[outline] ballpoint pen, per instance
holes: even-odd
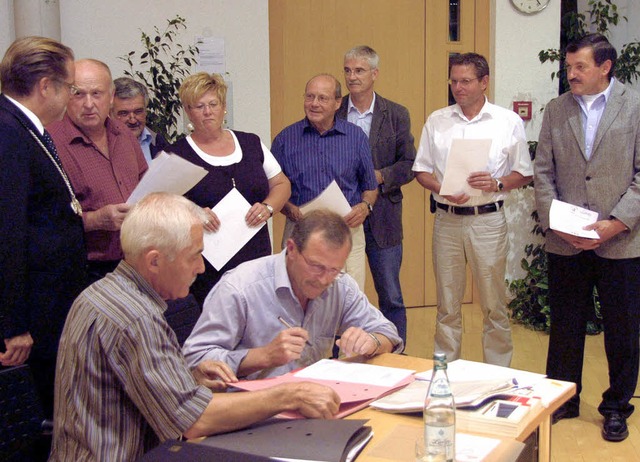
[[[283,318],[284,317],[278,316],[278,320],[286,327],[290,329],[294,327]],[[311,344],[307,339],[305,344],[311,346]]]

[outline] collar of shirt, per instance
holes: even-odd
[[[151,143],[152,139],[152,135],[147,127],[145,126],[139,137],[139,141],[141,145],[144,143],[148,146]]]
[[[131,280],[138,288],[141,292],[147,295],[157,302],[157,306],[161,308],[160,314],[163,314],[167,307],[167,303],[144,277],[138,273],[136,269],[124,260],[122,260],[119,264],[114,273],[120,276],[123,276]]]
[[[84,134],[80,128],[76,126],[66,113],[63,119],[67,128],[67,132],[69,135],[69,143],[73,142],[80,141],[88,145],[92,145],[94,144],[88,136]],[[116,123],[108,116],[105,123],[107,134],[111,133],[117,136],[120,134],[120,129]],[[127,131],[127,127],[123,125]]]
[[[352,123],[360,127],[365,133],[369,137],[370,133],[376,96],[374,91],[371,104],[369,108],[362,113],[353,104],[350,95],[348,101],[348,105],[347,120]]]
[[[323,134],[320,134],[317,129],[313,126],[307,118],[303,119],[303,133],[315,133],[322,137],[336,135],[341,134],[345,134],[344,124],[349,123],[345,120],[334,117],[334,123],[333,127]]]
[[[587,115],[593,104],[601,98],[603,99],[602,107],[605,107],[608,100],[610,96],[615,79],[615,77],[611,79],[609,84],[605,90],[595,95],[588,95],[590,99],[592,99],[591,103],[589,106],[582,95],[572,95],[578,104],[585,115]]]
[[[473,119],[469,120],[464,113],[462,109],[457,103],[452,106],[453,108],[452,115],[454,115],[465,121],[470,122],[480,121],[485,117],[491,118],[492,116],[491,110],[491,106],[485,95],[484,99],[484,103],[480,111]]]
[[[25,106],[9,96],[5,94],[3,95],[10,101],[19,109],[24,113],[35,126],[38,130],[40,135],[44,135],[44,127],[38,116]]]

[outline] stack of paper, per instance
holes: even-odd
[[[334,389],[341,399],[341,404],[339,412],[336,417],[341,418],[365,407],[378,398],[414,381],[413,370],[331,360],[325,359],[303,369],[280,376],[266,379],[241,381],[232,385],[237,388],[248,391],[264,389],[272,387],[282,383],[291,383],[308,381],[328,386]],[[283,418],[304,418],[301,414],[294,412],[287,412],[277,415]]]

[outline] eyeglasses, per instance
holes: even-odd
[[[303,96],[305,103],[312,103],[317,99],[320,104],[325,105],[336,99],[327,95],[319,94],[321,95],[316,95],[309,93],[304,93]]]
[[[344,71],[345,76],[348,76],[352,74],[358,77],[362,76],[366,73],[372,70],[372,69],[357,68],[353,69],[346,67],[345,66]]]
[[[479,80],[482,78],[476,78],[472,79],[460,79],[462,80],[449,79],[448,82],[450,86],[454,86],[458,85],[464,88],[465,88],[471,85],[471,83],[475,81],[475,80]]]
[[[319,276],[325,274],[325,273],[334,278],[338,277],[344,274],[342,270],[334,268],[328,268],[323,265],[318,264],[310,262],[302,252],[302,251],[298,250],[298,252],[302,257],[307,265],[310,271],[314,275]]]
[[[70,95],[74,96],[75,95],[79,92],[79,89],[73,84],[67,82],[63,80],[55,80],[60,83],[61,83],[66,86],[68,90]]]
[[[146,110],[143,108],[136,108],[136,109],[129,111],[125,110],[121,110],[116,112],[116,116],[120,119],[127,119],[132,115],[136,118],[143,116],[146,114]]]
[[[193,106],[189,106],[191,109],[200,112],[204,112],[205,108],[207,107],[212,111],[214,111],[220,104],[220,103],[216,101],[212,101],[208,103],[201,103]]]
[[[564,68],[565,72],[568,74],[571,72],[583,73],[588,70],[592,68],[591,67],[584,64],[580,63],[581,64],[571,65],[565,65]]]

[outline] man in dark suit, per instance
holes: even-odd
[[[114,80],[115,91],[114,98],[111,110],[111,116],[124,123],[132,132],[138,140],[146,160],[149,164],[157,154],[169,145],[163,136],[148,128],[146,123],[147,109],[149,101],[148,91],[145,85],[128,77],[121,77]]]
[[[604,416],[603,439],[610,441],[623,441],[628,435],[626,420],[635,409],[630,402],[637,385],[639,358],[640,276],[640,95],[613,78],[617,52],[605,37],[598,34],[592,34],[567,45],[566,66],[570,91],[551,101],[546,107],[535,161],[535,187],[537,207],[542,226],[546,233],[546,248],[549,260],[549,296],[551,311],[551,328],[546,372],[549,377],[577,383],[578,393],[554,414],[554,421],[579,416],[579,409],[586,323],[593,308],[593,292],[597,288],[603,318],[605,347],[609,369],[609,388],[604,392],[598,410]],[[585,228],[597,231],[599,239],[588,239],[549,229],[549,211],[553,198],[598,212],[598,221]]]
[[[80,206],[44,125],[62,118],[71,93],[75,91],[73,54],[71,49],[51,39],[39,37],[25,37],[14,42],[7,51],[0,65],[0,185],[0,332],[3,340],[0,346],[0,365],[15,366],[29,362],[41,395],[46,414],[50,419],[53,411],[53,388],[56,356],[60,335],[70,306],[86,283],[85,265],[86,257]]]
[[[412,167],[416,153],[413,136],[410,131],[410,117],[406,108],[383,97],[374,92],[374,84],[379,72],[378,65],[379,57],[373,49],[367,46],[358,46],[348,51],[344,58],[345,81],[350,93],[344,97],[336,115],[361,127],[368,137],[379,191],[378,199],[371,213],[364,222],[366,253],[379,300],[379,307],[385,317],[394,323],[406,345],[406,311],[402,295],[399,276],[402,257],[402,186],[414,178]]]

